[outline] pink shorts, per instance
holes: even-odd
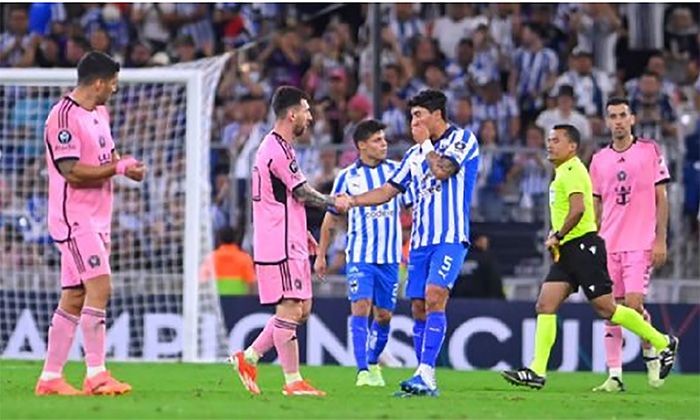
[[[62,288],[69,288],[82,287],[85,281],[102,275],[111,275],[111,269],[109,264],[110,246],[110,238],[109,234],[103,233],[87,233],[72,238],[65,242],[57,243],[59,249],[61,253],[61,282]]]
[[[646,295],[652,271],[651,251],[629,251],[627,252],[607,253],[607,259],[608,269],[613,285],[613,296],[616,298],[622,298],[627,294],[632,293]]]
[[[312,290],[310,264],[308,259],[304,260],[299,260],[289,259],[279,264],[269,265],[255,264],[256,274],[258,286],[260,303],[264,305],[269,304],[277,304],[283,299],[293,299],[306,300],[312,298]]]

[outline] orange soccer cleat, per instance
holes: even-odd
[[[257,379],[257,367],[245,360],[244,353],[240,351],[229,357],[229,361],[238,375],[244,387],[252,394],[257,395],[261,393],[256,381]]]
[[[284,385],[282,393],[287,396],[326,396],[325,392],[314,388],[305,380],[299,380],[290,384]]]
[[[131,391],[132,389],[131,385],[118,381],[112,377],[110,371],[105,371],[89,378],[85,378],[83,385],[83,392],[87,395],[118,395],[125,394]]]
[[[63,377],[49,380],[41,380],[40,378],[36,385],[35,392],[36,395],[82,395],[82,392],[76,389],[68,383],[67,383]]]

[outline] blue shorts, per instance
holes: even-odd
[[[408,274],[408,278],[406,290],[406,297],[414,299],[424,299],[427,284],[433,284],[451,290],[457,278],[468,251],[468,247],[460,243],[446,243],[448,244],[429,245],[415,250],[411,250],[409,254]]]
[[[369,299],[373,300],[373,305],[383,309],[393,311],[396,303],[398,286],[399,271],[399,264],[348,263],[346,269],[347,273],[348,291],[348,296],[352,303],[361,299]]]

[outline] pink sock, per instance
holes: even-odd
[[[275,321],[276,317],[272,316],[268,321],[261,333],[257,337],[251,346],[255,351],[259,355],[262,357],[265,354],[274,346],[273,334]]]
[[[622,327],[618,325],[610,325],[606,323],[605,328],[605,338],[604,342],[605,346],[606,357],[608,368],[621,368],[622,366],[621,358],[622,352]]]
[[[83,335],[84,345],[86,356],[86,364],[88,368],[104,366],[105,362],[106,314],[104,310],[88,307],[84,307],[81,313],[80,324]]]
[[[48,334],[48,348],[44,368],[44,372],[48,372],[61,374],[68,357],[79,321],[79,317],[69,314],[61,309],[57,308],[52,318]]]
[[[646,340],[642,340],[642,348],[646,350],[653,348],[651,344],[647,341]],[[647,310],[645,309],[644,308],[643,316],[646,321],[650,324],[651,324],[651,317]]]
[[[298,344],[296,334],[297,323],[292,321],[282,319],[275,317],[273,335],[274,345],[277,351],[283,370],[285,374],[299,373],[299,355]]]

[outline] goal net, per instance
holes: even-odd
[[[215,90],[223,67],[229,57],[225,55],[180,65],[150,69],[125,69],[121,71],[119,89],[108,104],[113,134],[118,153],[136,156],[149,167],[144,183],[135,183],[123,177],[113,177],[114,193],[111,258],[113,289],[108,315],[107,352],[110,359],[181,359],[186,361],[215,360],[226,352],[225,330],[216,288],[212,280],[199,278],[199,266],[213,247],[210,214],[209,145]],[[47,232],[47,172],[43,134],[45,120],[52,106],[76,84],[76,69],[2,69],[0,73],[0,353],[1,357],[41,359],[45,356],[47,328],[60,294],[60,255]],[[79,332],[70,355],[72,359],[81,359],[82,339]]]

